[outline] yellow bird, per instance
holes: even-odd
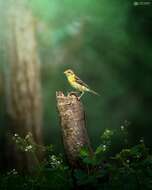
[[[64,71],[64,73],[66,76],[68,80],[72,87],[81,92],[81,94],[79,98],[80,99],[83,95],[85,91],[88,92],[90,92],[96,95],[100,95],[98,93],[90,89],[88,85],[85,83],[77,76],[76,75],[71,69],[67,69],[69,70]]]

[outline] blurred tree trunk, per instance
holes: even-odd
[[[42,142],[42,133],[41,129],[42,125],[42,112],[41,97],[40,74],[39,61],[37,53],[36,41],[35,36],[35,29],[33,16],[28,8],[21,0],[18,0],[13,3],[9,12],[8,19],[9,17],[8,28],[9,32],[7,38],[8,36],[8,61],[9,69],[7,73],[6,80],[6,100],[7,110],[9,121],[9,128],[11,134],[17,133],[23,137],[29,132],[31,132],[33,136],[33,140],[40,145]],[[24,155],[20,155],[17,153],[15,148],[11,146],[11,152],[9,149],[8,157],[11,157],[10,153],[13,154],[13,158],[18,166],[22,169],[24,164],[25,169],[34,163],[29,163],[31,159],[30,159]]]

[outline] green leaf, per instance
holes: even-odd
[[[81,158],[85,157],[89,157],[89,153],[87,148],[85,147],[84,147],[80,149],[80,156]]]
[[[103,153],[103,146],[101,145],[97,147],[95,153],[96,155],[101,153],[102,151]]]

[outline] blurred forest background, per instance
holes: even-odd
[[[0,0],[0,105],[0,161],[3,162],[10,152],[10,148],[8,144],[9,133],[18,133],[25,136],[27,128],[32,132],[37,142],[44,142],[44,144],[53,144],[58,152],[63,152],[58,114],[56,107],[56,99],[55,95],[56,91],[60,90],[66,93],[72,90],[67,82],[63,72],[68,68],[72,69],[87,83],[95,90],[101,94],[100,98],[90,94],[85,94],[82,99],[85,108],[87,123],[87,127],[93,148],[98,145],[101,133],[105,128],[114,129],[123,126],[128,128],[131,143],[135,144],[143,137],[148,147],[152,147],[151,135],[152,131],[151,127],[152,123],[151,115],[152,111],[152,90],[151,86],[152,80],[152,40],[151,36],[152,32],[152,8],[151,4],[141,4],[132,0],[125,1],[123,0],[112,1],[102,0],[78,0],[74,1],[70,0],[4,0]]]

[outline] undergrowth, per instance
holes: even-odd
[[[75,189],[73,188],[88,190],[90,189],[99,190],[148,190],[152,189],[152,154],[151,156],[147,147],[146,147],[143,139],[140,139],[138,144],[133,146],[129,145],[128,140],[128,134],[127,130],[125,126],[121,126],[118,130],[112,130],[106,129],[101,136],[101,142],[99,146],[95,149],[93,154],[91,155],[86,147],[83,147],[80,151],[79,158],[83,166],[83,169],[78,168],[73,170],[70,168],[65,160],[63,155],[57,154],[55,152],[52,145],[48,146],[41,147],[35,144],[30,140],[32,136],[29,133],[23,140],[18,134],[14,134],[13,139],[19,149],[29,154],[33,154],[33,156],[36,156],[36,152],[38,148],[40,148],[45,151],[45,159],[41,162],[39,162],[36,168],[33,168],[33,174],[22,174],[14,168],[8,172],[0,174],[0,189],[5,190],[13,189],[32,190],[36,190],[41,189],[46,190],[50,189],[53,190],[63,189],[61,190]],[[121,148],[119,152],[116,152],[117,147]]]

